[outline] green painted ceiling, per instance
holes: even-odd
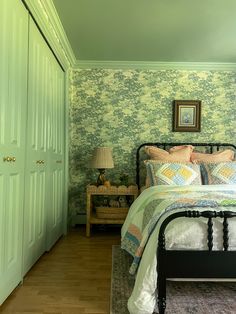
[[[52,0],[55,6],[75,55],[78,60],[117,61],[148,61],[177,62],[236,62],[236,0]]]

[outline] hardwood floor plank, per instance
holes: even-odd
[[[85,228],[81,227],[70,231],[66,237],[61,238],[49,253],[45,253],[28,273],[24,279],[23,284],[16,288],[13,292],[0,308],[0,313],[7,314],[64,314],[109,314],[112,252],[112,245],[120,244],[120,228],[111,228],[107,230],[93,230],[90,238],[85,237]]]

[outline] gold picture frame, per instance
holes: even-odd
[[[176,132],[200,132],[201,130],[201,101],[197,100],[174,100],[173,103],[173,131]]]

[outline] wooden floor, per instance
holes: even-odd
[[[106,230],[93,230],[90,238],[85,238],[85,228],[80,227],[70,231],[66,237],[61,238],[49,253],[45,253],[25,277],[23,285],[19,286],[3,304],[0,308],[0,313],[34,313],[80,314],[106,314],[110,313],[109,309],[112,250],[112,245],[116,244],[120,244],[120,228],[109,228]]]

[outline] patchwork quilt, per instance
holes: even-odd
[[[121,247],[133,256],[133,262],[130,268],[130,273],[135,274],[138,268],[145,247],[149,238],[156,226],[159,227],[161,222],[167,216],[177,210],[189,209],[192,210],[197,209],[203,210],[210,209],[218,211],[227,209],[232,206],[236,208],[236,190],[235,185],[231,186],[226,185],[214,186],[202,186],[187,186],[183,187],[179,186],[157,186],[149,188],[142,193],[132,205],[126,220],[122,228],[122,236]]]

